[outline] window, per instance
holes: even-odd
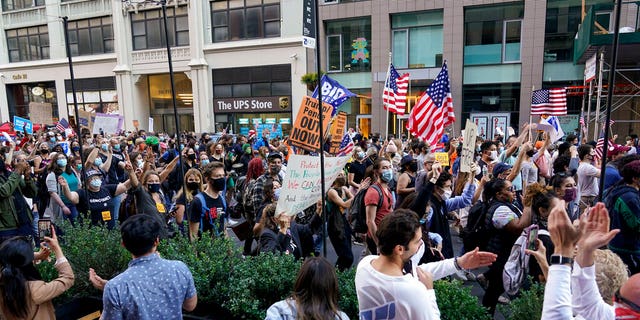
[[[504,6],[492,6],[472,7],[465,10],[465,38],[464,61],[465,65],[497,64],[515,62],[520,62],[521,26],[524,12],[524,8],[522,4],[515,4]]]
[[[369,17],[357,19],[326,22],[327,42],[327,70],[330,72],[367,72],[371,70],[371,57],[370,53],[371,47],[371,19]]]
[[[470,118],[471,113],[511,113],[510,119],[512,121],[507,125],[514,128],[518,127],[520,99],[520,94],[521,88],[520,83],[506,83],[502,84],[463,85],[463,93],[462,122]]]
[[[45,25],[25,28],[8,30],[6,31],[8,52],[10,62],[30,61],[37,60],[49,59],[49,42],[48,27]]]
[[[114,40],[112,23],[112,19],[109,15],[108,17],[101,17],[84,20],[72,21],[69,22],[69,43],[72,56],[90,55],[95,54],[110,53],[114,52]]]
[[[213,74],[214,94],[215,98],[257,97],[264,96],[291,96],[291,65],[274,65],[272,66],[250,67],[219,69],[213,70]]]
[[[5,11],[9,11],[23,9],[36,7],[45,5],[45,1],[43,0],[2,0],[2,10]]]
[[[280,37],[280,0],[214,0],[211,3],[212,27],[212,41],[215,43],[220,42],[261,38]]]
[[[133,41],[133,49],[138,50],[162,48],[166,45],[162,12],[158,9],[131,14]],[[168,34],[169,42],[170,46],[189,46],[188,18],[186,6],[167,8]]]
[[[442,11],[435,12],[425,12],[396,15],[392,16],[392,40],[393,64],[398,68],[417,68],[438,67],[442,65],[443,40],[443,31]]]
[[[83,111],[113,114],[119,114],[119,107],[117,94],[115,77],[105,77],[101,78],[96,78],[76,79],[74,84],[76,91],[76,100],[78,104],[78,109]],[[73,104],[73,94],[70,80],[65,80],[65,88],[67,101],[71,111]]]

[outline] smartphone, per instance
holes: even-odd
[[[39,237],[40,241],[44,241],[44,237],[51,237],[51,220],[49,219],[40,219],[38,222],[38,229]]]
[[[538,232],[539,228],[538,225],[533,225],[529,227],[527,239],[527,249],[532,250],[536,250],[537,248],[537,244]]]

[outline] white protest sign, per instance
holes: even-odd
[[[155,118],[149,117],[148,124],[148,131],[150,132],[154,132],[154,119]]]
[[[471,120],[467,120],[464,132],[464,137],[463,146],[461,154],[460,167],[460,172],[471,172],[471,165],[474,160],[474,154],[478,128]]]
[[[283,212],[288,215],[293,216],[316,203],[320,199],[322,194],[321,187],[321,169],[319,156],[291,155],[287,165],[287,173],[284,179],[277,205],[276,214]],[[344,156],[342,157],[325,157],[324,163],[325,179],[325,192],[329,190],[333,182],[349,160],[350,156]]]
[[[121,131],[122,123],[122,118],[118,115],[96,113],[95,119],[93,122],[93,127],[92,134],[100,134],[102,130],[102,132],[106,134],[116,134]]]

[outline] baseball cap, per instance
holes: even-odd
[[[400,167],[402,167],[408,164],[412,161],[414,160],[412,156],[408,155],[407,155],[403,157],[400,163]]]
[[[630,150],[631,149],[629,146],[625,146],[617,144],[614,145],[609,147],[608,149],[607,156],[609,157],[622,153],[624,153]]]
[[[274,158],[278,158],[278,159],[282,160],[282,155],[278,152],[272,152],[268,154],[267,159],[268,160],[270,160]]]
[[[86,180],[94,176],[101,175],[103,174],[100,171],[92,169],[85,171]]]
[[[496,177],[502,173],[512,168],[512,166],[501,162],[494,165],[493,172],[492,172],[494,177]]]

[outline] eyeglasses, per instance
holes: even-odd
[[[614,297],[614,301],[619,302],[621,302],[625,304],[635,311],[638,312],[640,312],[640,306],[629,300],[621,296],[619,288],[615,293]]]

